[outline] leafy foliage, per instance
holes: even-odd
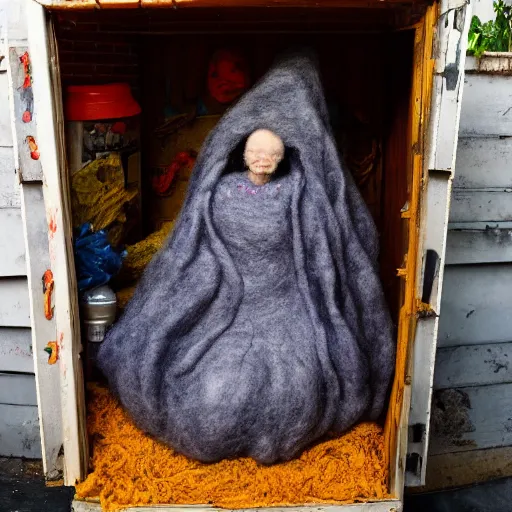
[[[504,4],[504,0],[499,0],[493,3],[496,19],[483,23],[477,16],[473,16],[471,23],[469,32],[468,53],[479,58],[485,51],[496,52],[512,52],[512,6]]]

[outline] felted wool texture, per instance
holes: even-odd
[[[382,411],[393,370],[394,348],[391,324],[377,272],[378,237],[372,219],[348,172],[340,163],[331,131],[320,79],[314,60],[307,54],[286,55],[224,115],[203,145],[192,175],[188,195],[172,235],[147,268],[123,316],[108,333],[99,351],[99,363],[112,389],[139,427],[189,457],[207,462],[247,455],[264,464],[293,458],[310,443],[326,434],[343,433],[359,421],[376,419]],[[225,174],[231,153],[250,134],[261,127],[279,134],[287,149],[288,172],[262,189],[254,187],[239,174]]]

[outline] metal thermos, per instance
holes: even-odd
[[[109,326],[114,322],[116,315],[116,307],[117,301],[116,296],[112,289],[106,285],[104,285],[85,292],[82,297],[81,305],[82,312],[81,316],[83,323],[86,328],[86,335],[88,342],[98,343],[103,341],[106,332]]]
[[[105,336],[106,332],[116,319],[116,309],[117,301],[116,296],[112,289],[106,285],[104,285],[87,291],[82,295],[81,304],[81,317],[85,340],[87,340],[86,353],[86,374],[88,374],[89,379],[96,378],[94,368],[98,349]]]

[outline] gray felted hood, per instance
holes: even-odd
[[[188,195],[172,236],[149,265],[124,315],[108,333],[99,353],[99,363],[112,389],[140,427],[186,455],[208,462],[246,454],[266,463],[289,459],[313,441],[329,433],[341,433],[362,419],[376,419],[382,411],[394,364],[392,328],[377,272],[377,234],[369,213],[348,172],[341,167],[331,132],[320,80],[313,60],[305,55],[292,55],[281,60],[225,114],[204,144],[193,171]],[[251,133],[262,127],[273,131],[282,138],[288,151],[288,172],[262,188],[254,187],[241,172],[226,173],[232,151]]]

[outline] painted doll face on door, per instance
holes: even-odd
[[[222,49],[216,52],[210,61],[208,73],[208,89],[211,96],[221,104],[229,104],[238,98],[241,94],[247,90],[250,82],[248,64],[242,53],[235,50]]]

